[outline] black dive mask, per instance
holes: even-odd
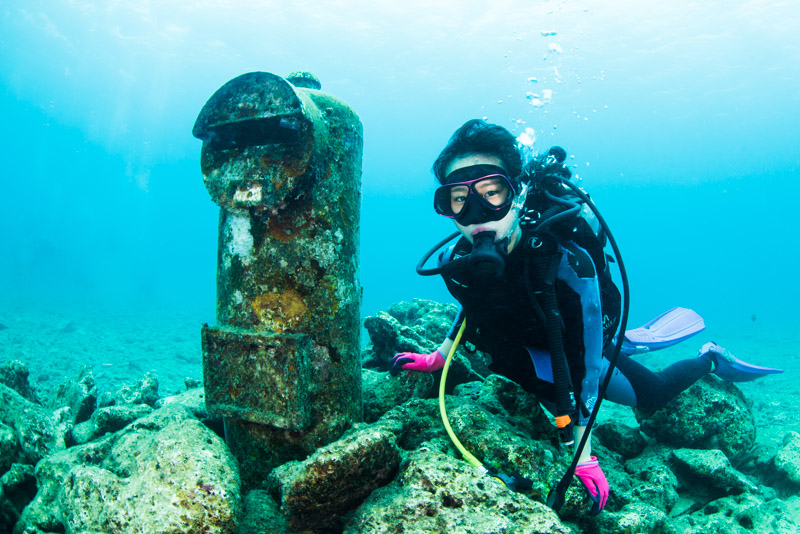
[[[502,220],[509,212],[517,192],[514,182],[507,177],[504,169],[495,165],[479,164],[458,169],[449,174],[446,179],[446,183],[436,190],[434,196],[434,209],[441,215],[454,219],[462,226]]]
[[[461,214],[456,220],[461,226],[466,226],[501,220],[508,214],[511,207],[510,202],[501,209],[492,209],[488,207],[471,194],[467,199],[463,210]]]

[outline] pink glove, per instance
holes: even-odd
[[[390,371],[391,375],[397,375],[401,369],[412,370],[427,372],[432,372],[441,369],[445,363],[445,359],[437,348],[433,353],[427,354],[421,354],[405,352],[397,354],[394,359]]]
[[[580,479],[595,504],[592,508],[592,515],[597,514],[605,507],[609,494],[609,485],[596,457],[591,456],[589,461],[581,462],[576,466],[574,474]]]

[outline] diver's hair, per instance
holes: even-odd
[[[444,184],[446,177],[445,172],[449,164],[456,158],[476,154],[485,154],[497,156],[500,160],[510,179],[515,182],[521,173],[522,165],[522,158],[518,148],[516,138],[504,127],[478,119],[472,119],[465,123],[453,133],[444,149],[440,153],[433,165],[432,170],[439,183]]]

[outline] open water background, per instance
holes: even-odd
[[[750,391],[773,417],[763,424],[779,432],[797,428],[798,355],[797,200],[800,189],[800,38],[800,6],[779,1],[632,2],[628,1],[464,2],[428,1],[386,2],[150,1],[6,0],[0,7],[0,322],[0,360],[19,359],[30,365],[33,382],[46,389],[89,363],[106,390],[155,369],[164,391],[179,389],[184,376],[200,377],[200,324],[214,321],[217,207],[209,200],[199,168],[200,141],[191,136],[192,125],[203,104],[223,83],[242,73],[260,69],[282,75],[301,68],[317,74],[326,90],[357,110],[364,124],[363,196],[361,264],[365,316],[412,297],[450,300],[440,280],[418,278],[413,269],[419,257],[453,225],[433,212],[431,163],[454,129],[471,117],[484,117],[520,133],[532,127],[538,152],[558,143],[568,150],[572,167],[609,222],[621,246],[632,287],[632,327],[677,304],[697,310],[710,326],[703,339],[682,350],[691,356],[705,338],[718,340],[744,359],[792,371],[754,383]]]

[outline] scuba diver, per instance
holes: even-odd
[[[458,232],[438,244],[418,265],[419,274],[440,274],[461,308],[448,336],[437,350],[430,354],[402,353],[395,355],[391,370],[396,375],[401,369],[432,372],[447,366],[461,336],[476,348],[491,356],[490,370],[518,383],[525,391],[535,394],[542,405],[555,416],[562,445],[576,444],[574,460],[563,481],[562,499],[573,473],[577,476],[594,502],[593,514],[603,509],[609,494],[608,482],[590,446],[591,426],[602,399],[654,412],[709,372],[729,381],[745,381],[782,370],[754,366],[735,358],[716,343],[705,343],[696,357],[677,362],[659,372],[650,371],[629,356],[673,345],[705,328],[701,317],[689,309],[675,308],[640,328],[626,331],[627,307],[611,277],[606,242],[612,241],[626,290],[627,280],[613,238],[593,204],[569,179],[571,175],[564,163],[566,152],[558,147],[524,165],[515,137],[503,127],[474,118],[456,130],[432,166],[439,185],[434,194],[434,208],[438,214],[453,219]],[[440,250],[436,269],[423,269],[425,261]],[[444,246],[460,235],[455,245]],[[440,401],[444,415],[442,386]]]

